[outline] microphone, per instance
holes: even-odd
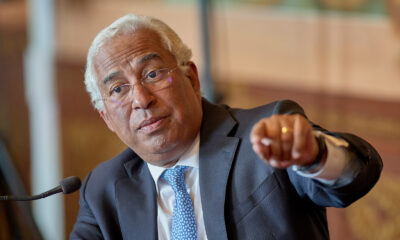
[[[0,196],[0,201],[28,201],[35,200],[47,197],[57,193],[63,192],[64,194],[68,194],[74,192],[79,189],[81,185],[81,181],[78,177],[74,176],[70,176],[62,180],[58,186],[50,190],[40,194],[32,196]]]

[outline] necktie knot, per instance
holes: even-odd
[[[181,190],[185,189],[184,190],[186,191],[185,179],[184,178],[184,173],[187,168],[187,166],[178,166],[176,167],[171,169],[167,169],[163,174],[163,178],[168,182],[173,189],[175,193],[175,194]]]

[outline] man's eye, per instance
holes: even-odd
[[[111,89],[110,94],[111,95],[115,94],[119,94],[124,90],[122,89],[126,86],[122,85],[120,86],[118,86]]]
[[[158,74],[157,71],[150,71],[152,72],[148,73],[146,78],[148,79],[152,79],[157,77]]]

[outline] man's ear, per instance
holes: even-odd
[[[200,83],[198,75],[198,71],[196,66],[194,62],[190,61],[189,60],[188,65],[187,63],[188,68],[185,74],[189,79],[194,90],[200,95]]]
[[[113,133],[114,131],[114,130],[112,126],[111,122],[106,111],[104,110],[100,110],[98,111],[100,115],[108,127]]]

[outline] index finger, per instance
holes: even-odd
[[[250,141],[254,144],[260,142],[263,137],[266,136],[266,129],[265,124],[263,120],[261,120],[254,125],[252,130],[250,134]]]

